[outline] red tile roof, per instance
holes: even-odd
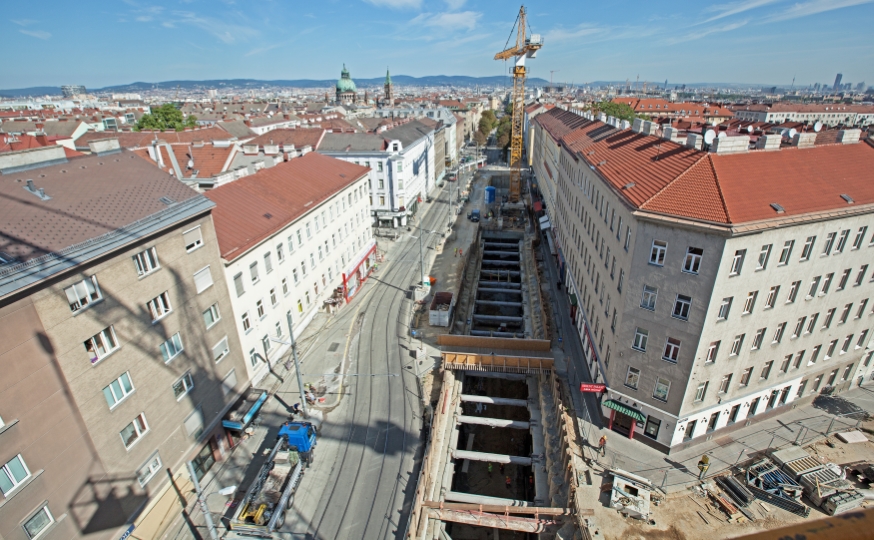
[[[311,146],[313,150],[317,149],[324,135],[325,130],[321,128],[298,128],[296,129],[276,129],[267,132],[246,143],[248,145],[257,145],[260,147],[266,145],[280,145],[284,147],[293,145],[297,149],[307,146]]]
[[[216,203],[213,216],[221,254],[225,260],[233,260],[346,187],[368,174],[368,168],[312,152],[301,157],[292,159],[209,191],[205,195]]]
[[[874,203],[874,186],[869,177],[874,167],[874,146],[867,142],[852,144],[825,144],[810,148],[785,147],[777,151],[755,151],[723,155],[698,151],[658,137],[617,129],[598,121],[591,121],[572,113],[557,109],[537,116],[533,120],[578,159],[582,159],[591,166],[633,207],[658,213],[723,224],[737,224],[847,208],[848,204],[840,195],[849,195],[857,205]],[[779,214],[771,207],[772,202],[784,207],[784,212]]]
[[[108,138],[118,138],[121,148],[132,148],[141,147],[151,144],[154,139],[170,143],[190,143],[196,141],[228,140],[235,137],[219,127],[211,127],[179,132],[173,131],[157,132],[153,131],[133,132],[86,132],[76,140],[77,148],[87,149],[89,141]]]

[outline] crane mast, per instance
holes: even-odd
[[[526,40],[526,12],[523,5],[519,12],[516,23],[517,31],[516,43],[514,47],[508,48],[496,54],[494,60],[516,59],[511,71],[513,78],[513,89],[511,97],[512,113],[512,127],[510,145],[510,157],[509,161],[510,169],[509,202],[516,203],[520,200],[521,188],[520,183],[523,146],[523,121],[525,94],[524,86],[526,74],[525,59],[535,57],[537,52],[542,46],[543,42],[541,36],[537,34],[533,34]]]

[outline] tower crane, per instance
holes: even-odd
[[[510,203],[519,203],[521,191],[520,182],[523,145],[522,129],[525,95],[524,86],[526,74],[525,59],[535,57],[538,50],[542,47],[543,41],[539,34],[532,34],[526,39],[526,9],[522,6],[517,17],[515,27],[517,34],[515,46],[505,49],[495,55],[494,60],[507,60],[515,57],[515,63],[511,70],[513,77],[513,89],[511,98],[512,112],[512,127],[510,143],[510,182],[508,199]]]

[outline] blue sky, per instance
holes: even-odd
[[[395,75],[503,75],[509,66],[491,59],[505,44],[519,7],[515,2],[464,0],[253,0],[154,0],[47,0],[40,2],[4,2],[0,22],[5,48],[0,77],[0,89],[45,85],[78,84],[96,87],[133,82],[186,79],[251,78],[261,79],[336,78],[345,61],[354,78],[383,76],[387,65]],[[869,39],[874,16],[874,0],[722,0],[715,3],[696,1],[615,0],[609,1],[552,0],[527,2],[530,28],[544,36],[545,46],[529,66],[531,75],[548,79],[553,69],[555,81],[574,82],[635,79],[663,82],[731,82],[785,84],[831,83],[839,70],[845,81],[874,83],[874,48]]]

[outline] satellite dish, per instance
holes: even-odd
[[[720,132],[718,135],[718,139],[723,139],[727,138],[727,133],[725,132]]]
[[[789,130],[788,135],[788,136],[790,139],[794,138],[797,133],[797,129],[793,128]]]
[[[747,132],[751,134],[754,132],[754,129],[752,125],[748,125],[746,129]]]
[[[820,132],[822,128],[823,127],[822,122],[817,121],[814,125],[814,131],[816,132]]]
[[[704,142],[709,145],[713,142],[716,137],[716,133],[711,129],[706,131],[704,135]]]

